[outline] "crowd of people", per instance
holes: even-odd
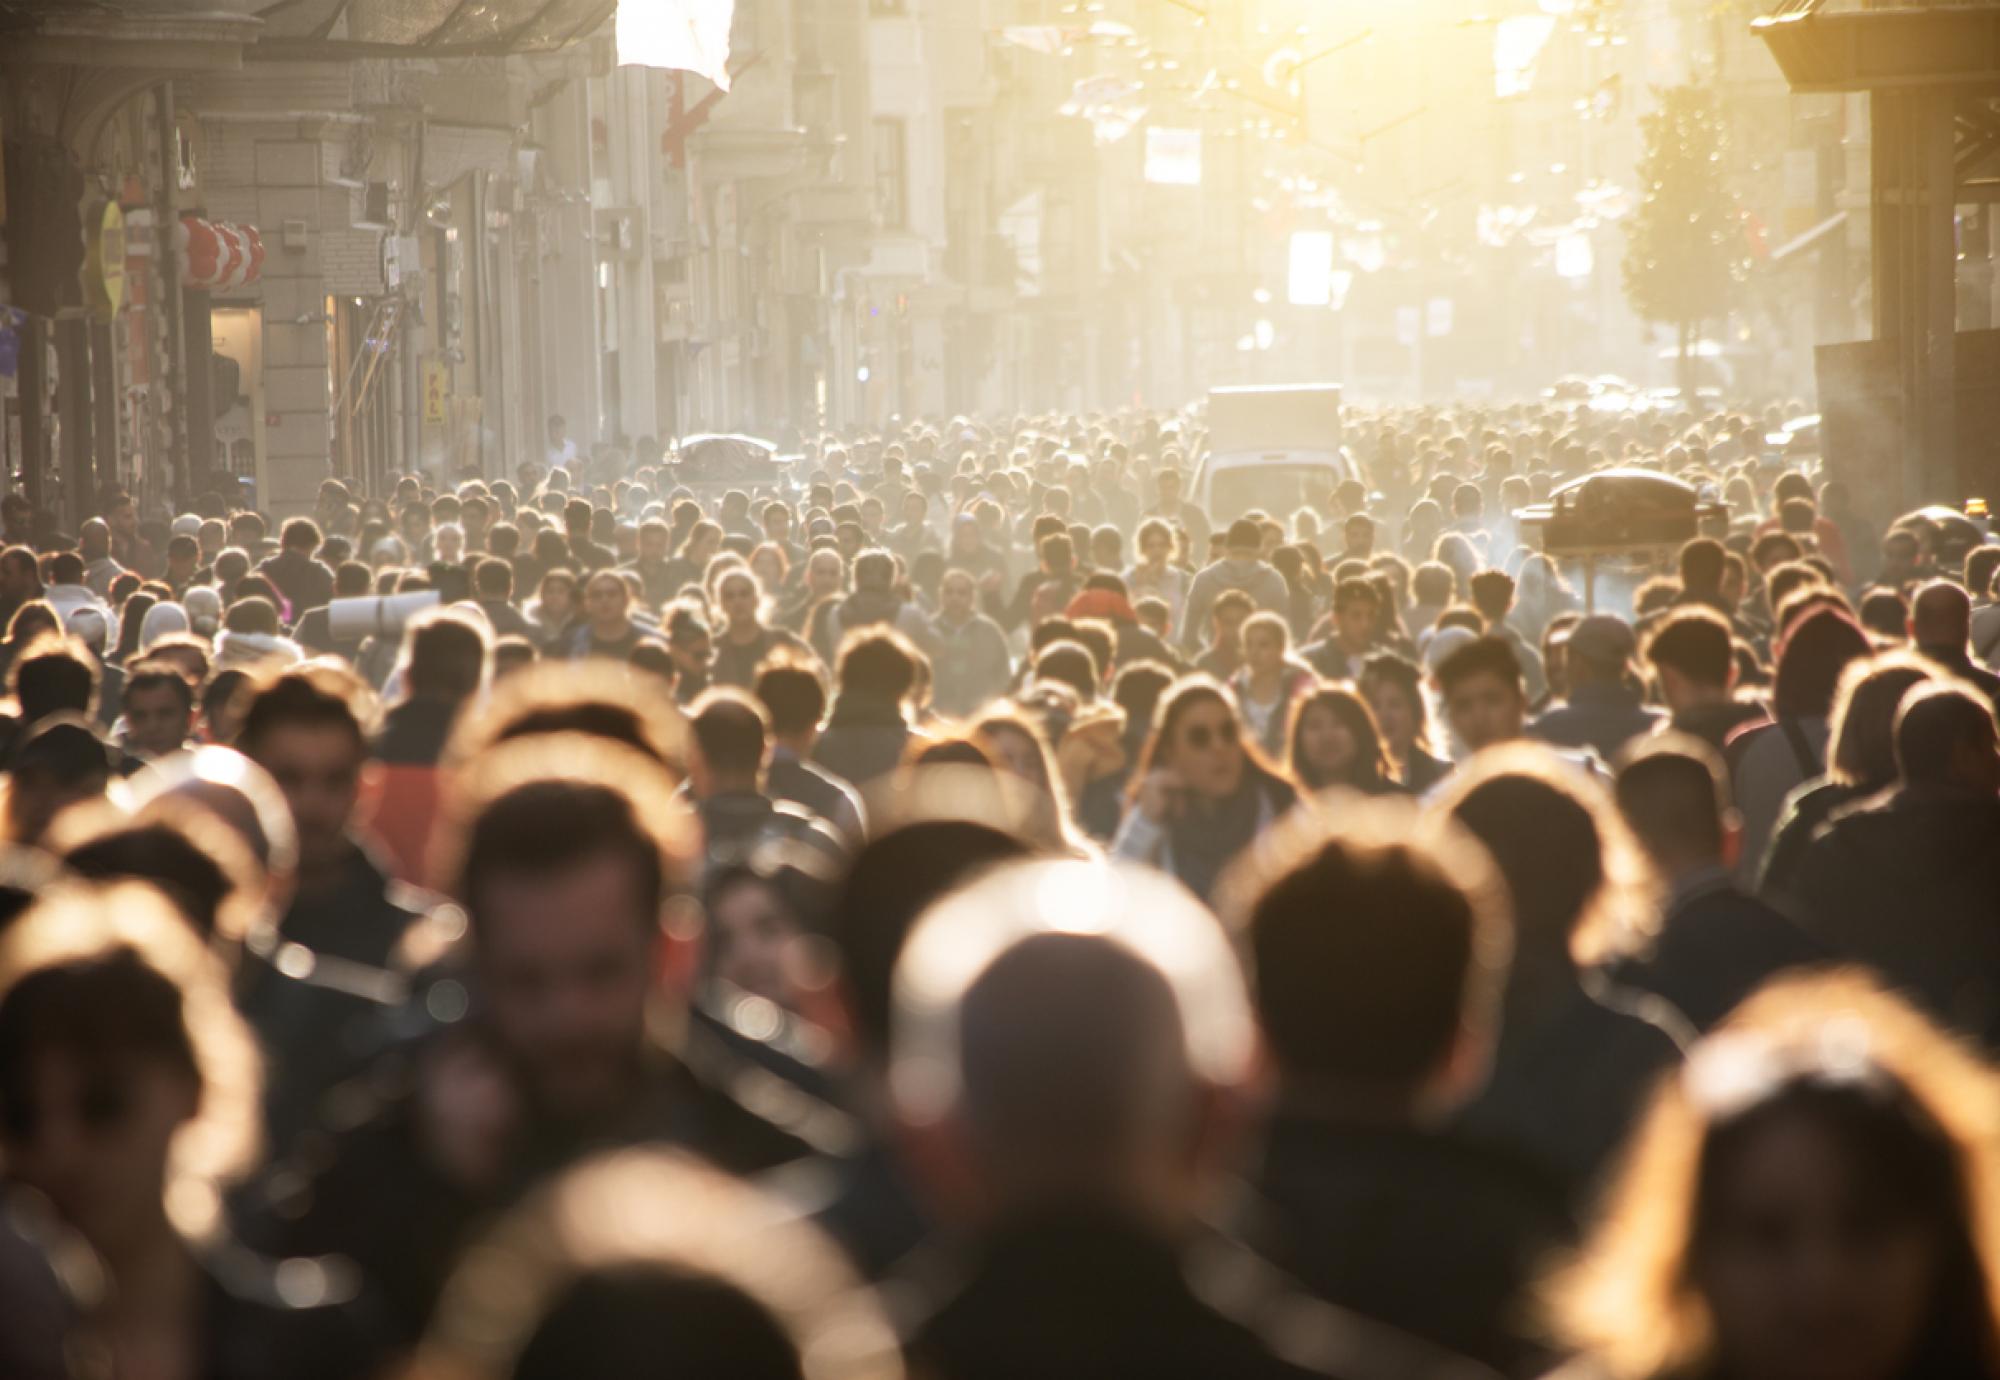
[[[1619,415],[1545,404],[1348,413],[1356,480],[1305,484],[1281,512],[1199,507],[1200,413],[965,420],[808,443],[782,482],[687,480],[657,446],[556,451],[507,480],[324,482],[312,512],[278,521],[209,493],[158,516],[117,494],[72,536],[13,494],[0,504],[0,753],[0,1377],[422,1378],[1542,1377],[1570,1380],[1908,1380],[2000,1374],[2000,542],[1949,514],[1865,515],[1809,455],[1771,460],[1763,409]],[[1583,579],[1515,516],[1564,482],[1617,466],[1672,473],[1728,506],[1690,539]]]

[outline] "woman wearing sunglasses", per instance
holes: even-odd
[[[0,1143],[8,1191],[38,1205],[10,1204],[52,1261],[89,1261],[90,1268],[59,1271],[72,1288],[56,1319],[68,1355],[98,1357],[107,1375],[243,1380],[264,1376],[338,1377],[366,1373],[377,1350],[355,1324],[352,1271],[336,1262],[264,1260],[228,1238],[221,1225],[221,1191],[252,1166],[258,1147],[259,1058],[249,1031],[232,1007],[221,962],[161,894],[146,885],[129,883],[50,891],[0,939]],[[0,1329],[0,1374],[19,1375],[11,1345],[16,1329]]]
[[[1172,874],[1206,901],[1227,864],[1297,800],[1297,791],[1246,737],[1236,705],[1221,686],[1208,677],[1190,677],[1168,691],[1157,712],[1154,730],[1142,753],[1124,820],[1112,845],[1115,856],[1149,862]]]

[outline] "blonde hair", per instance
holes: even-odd
[[[169,1147],[165,1199],[170,1217],[184,1234],[199,1238],[214,1232],[221,1220],[223,1187],[251,1171],[261,1152],[262,1064],[256,1041],[231,1002],[228,976],[222,963],[156,887],[126,880],[106,885],[66,884],[51,889],[0,937],[0,1004],[31,976],[127,956],[172,985],[180,995],[180,1013],[199,1086],[199,1111],[175,1131]]]
[[[1856,969],[1774,981],[1751,997],[1694,1050],[1683,1073],[1660,1087],[1628,1148],[1598,1222],[1582,1252],[1550,1278],[1543,1291],[1546,1310],[1556,1336],[1619,1380],[1639,1380],[1701,1364],[1713,1345],[1711,1321],[1692,1281],[1695,1217],[1706,1145],[1720,1122],[1752,1107],[1791,1077],[1819,1073],[1849,1081],[1884,1078],[1901,1087],[1955,1147],[1967,1211],[1964,1227],[1983,1272],[1983,1304],[1989,1325],[2000,1311],[2000,1139],[2000,1077],[1970,1048]]]

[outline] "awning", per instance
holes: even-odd
[[[192,215],[184,215],[174,233],[182,285],[195,290],[223,291],[241,288],[258,280],[266,252],[256,227],[238,223],[214,222]]]
[[[1769,259],[1772,264],[1780,264],[1795,256],[1804,254],[1816,248],[1845,224],[1847,219],[1847,211],[1840,211],[1792,239],[1772,252]]]
[[[374,56],[439,58],[507,55],[557,50],[605,26],[616,10],[616,0],[275,0],[257,11],[266,26],[250,58],[302,59]]]

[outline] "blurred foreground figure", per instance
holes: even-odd
[[[480,1222],[549,1174],[606,1147],[661,1141],[690,1149],[727,1168],[752,1172],[790,1157],[798,1148],[701,1082],[662,1040],[680,1030],[685,1010],[662,986],[664,907],[687,883],[693,847],[692,822],[661,763],[636,749],[577,733],[552,733],[510,741],[470,762],[453,780],[442,831],[454,893],[468,917],[465,972],[476,1001],[464,1020],[444,1027],[411,1056],[406,1072],[383,1071],[365,1081],[362,1114],[296,1166],[296,1192],[277,1206],[275,1228],[288,1248],[335,1251],[353,1258],[384,1291],[399,1332],[414,1341],[454,1260]]]
[[[753,1188],[673,1151],[629,1150],[585,1163],[534,1194],[469,1251],[452,1278],[410,1380],[648,1380],[681,1376],[736,1380],[900,1380],[903,1372],[893,1333],[873,1298],[822,1234]]]
[[[1589,1250],[1550,1290],[1560,1334],[1585,1359],[1563,1372],[1563,1380],[1892,1380],[2000,1375],[2000,1206],[1995,1145],[2000,1096],[1992,1071],[1899,1001],[1855,975],[1782,981],[1757,994],[1694,1051],[1685,1070],[1658,1093]]]
[[[1509,1375],[1538,1376],[1552,1358],[1523,1308],[1544,1252],[1571,1242],[1574,1230],[1559,1180],[1523,1156],[1479,1144],[1445,1123],[1448,1115],[1483,1087],[1491,1060],[1513,942],[1505,888],[1485,851],[1447,819],[1420,819],[1414,806],[1338,793],[1294,813],[1266,836],[1225,884],[1225,913],[1242,934],[1255,971],[1257,1009],[1279,1085],[1260,1155],[1248,1168],[1254,1196],[1244,1224],[1247,1239],[1326,1300],[1478,1358]]]
[[[1196,1232],[1197,1215],[1228,1165],[1256,1040],[1243,977],[1219,924],[1176,885],[1151,873],[1067,860],[1007,865],[938,904],[917,924],[896,971],[891,1086],[917,1168],[944,1218],[972,1244],[956,1286],[914,1333],[912,1366],[941,1380],[1226,1377],[1454,1373],[1451,1358],[1413,1360],[1422,1344],[1316,1305],[1274,1272]]]
[[[43,1213],[15,1211],[15,1221],[42,1221],[34,1235],[67,1285],[67,1299],[25,1289],[17,1238],[0,1238],[8,1285],[0,1297],[0,1375],[182,1376],[236,1380],[282,1375],[340,1380],[363,1372],[370,1349],[351,1307],[354,1273],[335,1262],[261,1260],[227,1237],[220,1215],[220,1191],[253,1167],[258,1151],[259,1059],[249,1031],[229,1004],[224,968],[174,906],[148,886],[130,883],[103,889],[51,890],[0,941],[0,1138],[9,1186],[33,1195]],[[41,1371],[24,1348],[53,1327],[68,1329],[63,1351],[71,1363],[95,1359],[95,1368]]]

